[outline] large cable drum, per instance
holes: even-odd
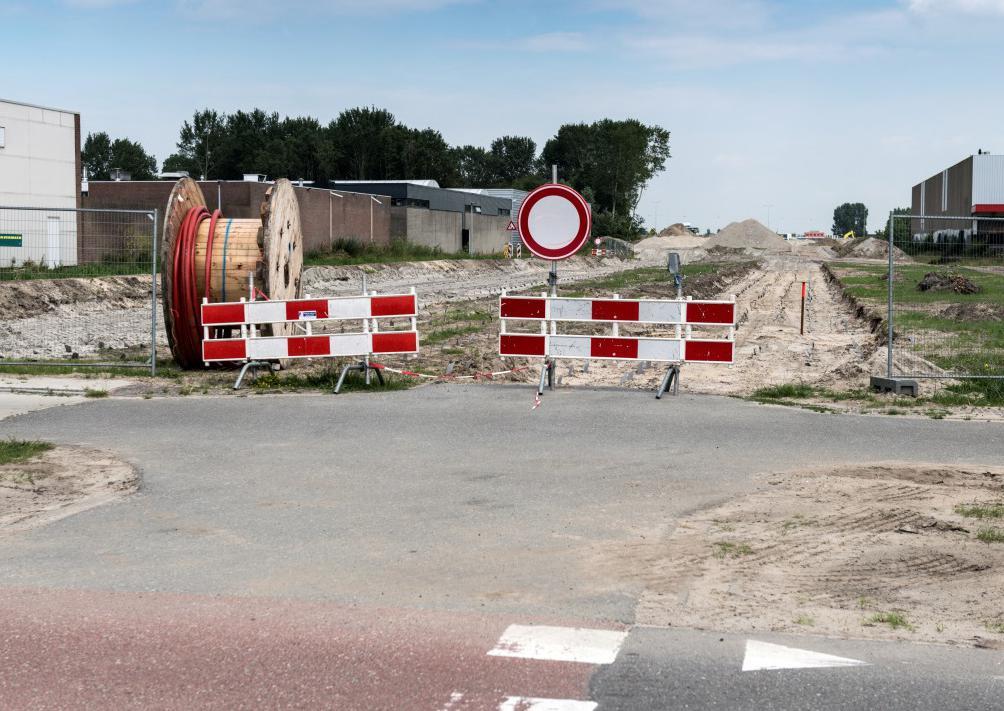
[[[276,181],[267,191],[257,219],[229,219],[218,210],[210,212],[198,183],[190,178],[183,178],[174,186],[167,205],[160,256],[165,327],[172,355],[180,367],[190,369],[202,366],[201,344],[203,333],[200,318],[200,306],[204,299],[214,303],[249,298],[253,289],[256,297],[279,301],[300,297],[303,259],[303,243],[299,207],[292,184],[284,179]],[[292,335],[292,324],[272,325],[273,335]]]

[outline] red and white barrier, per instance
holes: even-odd
[[[377,295],[280,301],[246,301],[226,303],[203,303],[201,309],[203,332],[202,352],[204,362],[265,361],[296,358],[345,357],[365,357],[378,354],[413,354],[419,352],[419,338],[417,330],[417,297],[413,290],[411,294]],[[339,321],[360,320],[362,331],[353,333],[313,334],[313,323],[320,321]],[[287,336],[261,336],[259,325],[293,322],[302,330],[302,334]],[[410,318],[410,329],[379,332],[379,321],[383,318]],[[219,337],[221,331],[231,331],[239,329],[239,338],[228,334]]]
[[[702,339],[558,335],[500,334],[500,355],[507,356],[610,360],[631,360],[676,363],[732,363],[734,358],[734,341],[721,339]]]
[[[601,299],[509,296],[503,295],[500,299],[501,330],[499,340],[499,353],[503,356],[615,360],[631,360],[676,363],[732,363],[734,359],[734,328],[736,312],[734,301],[657,300]],[[619,323],[660,324],[676,327],[676,338],[618,335]],[[560,322],[612,323],[613,334],[606,336],[557,334],[556,324]],[[507,320],[541,321],[540,334],[507,333]],[[692,337],[692,326],[728,328],[728,337],[723,339]],[[547,328],[548,320],[552,325],[549,333]]]

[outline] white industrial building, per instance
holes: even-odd
[[[52,267],[77,264],[78,246],[77,242],[78,216],[72,210],[80,206],[81,159],[80,154],[80,118],[78,113],[0,99],[0,267],[8,267],[30,261]],[[49,208],[41,211],[8,209],[13,207]]]

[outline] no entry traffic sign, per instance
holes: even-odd
[[[549,260],[560,260],[574,255],[585,243],[591,233],[591,212],[589,204],[576,190],[562,184],[550,183],[537,188],[526,197],[519,212],[519,232],[528,249],[537,256]]]

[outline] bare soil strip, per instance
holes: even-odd
[[[1004,535],[1004,519],[963,517],[960,507],[979,505],[985,511],[1004,502],[1004,469],[887,463],[765,476],[758,492],[688,517],[656,544],[616,551],[616,565],[640,575],[645,588],[636,612],[638,624],[684,626],[737,632],[796,631],[855,638],[903,639],[994,647],[1004,645],[1004,542],[984,542],[994,529]]]
[[[0,535],[36,527],[118,499],[136,491],[139,479],[135,468],[107,452],[81,447],[59,446],[29,461],[0,465]]]
[[[820,383],[834,389],[861,387],[872,372],[871,363],[877,353],[877,342],[867,323],[858,318],[838,287],[824,276],[819,262],[792,256],[767,256],[761,266],[719,293],[718,297],[736,296],[739,322],[736,332],[736,362],[731,366],[688,364],[683,369],[680,388],[684,391],[745,396],[764,386],[791,382]],[[612,385],[654,388],[663,374],[658,367],[639,372],[634,364],[612,363],[568,376],[564,382],[568,384]],[[800,292],[802,279],[809,280],[804,335],[800,334]]]

